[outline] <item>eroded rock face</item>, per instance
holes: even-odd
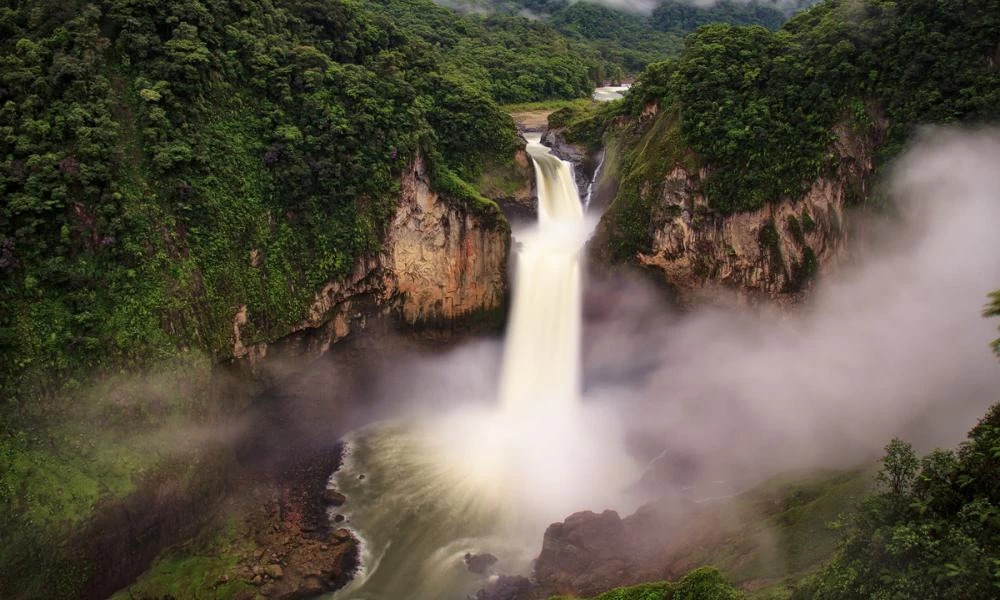
[[[410,324],[453,319],[480,310],[491,310],[501,306],[505,291],[505,271],[510,232],[504,227],[491,226],[467,210],[448,203],[429,188],[422,162],[419,158],[403,180],[402,200],[392,223],[387,243],[386,261],[391,293],[400,297],[399,308],[403,319]]]
[[[388,316],[411,325],[439,323],[482,312],[502,309],[506,290],[506,267],[510,241],[509,227],[501,217],[492,218],[445,199],[431,189],[423,160],[419,156],[402,177],[400,202],[379,255],[360,259],[349,276],[326,283],[316,294],[305,319],[291,328],[282,343],[298,347],[283,349],[282,355],[320,354],[328,350],[330,345],[363,328],[373,318]],[[248,360],[251,367],[268,356],[268,343],[246,344],[241,331],[251,317],[243,305],[233,318],[233,358]]]
[[[846,254],[850,238],[850,201],[868,194],[873,171],[872,154],[887,123],[875,116],[875,128],[862,134],[844,125],[834,127],[836,140],[830,152],[840,159],[835,169],[827,175],[817,178],[802,196],[770,202],[758,210],[724,215],[713,212],[701,189],[701,183],[710,174],[703,168],[695,172],[677,164],[664,174],[660,196],[654,200],[651,218],[653,227],[651,252],[637,254],[633,259],[638,264],[661,272],[681,303],[688,304],[727,292],[744,300],[769,299],[784,303],[800,300],[817,272],[834,268]]]

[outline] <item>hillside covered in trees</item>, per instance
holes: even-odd
[[[650,246],[652,201],[659,197],[665,175],[678,163],[690,171],[707,170],[697,183],[712,212],[721,215],[758,209],[767,203],[798,197],[821,175],[833,172],[840,158],[829,150],[836,138],[833,125],[846,122],[857,137],[872,136],[876,147],[875,168],[892,158],[919,125],[962,122],[994,123],[1000,116],[1000,44],[997,39],[1000,5],[994,0],[954,3],[923,1],[900,3],[871,0],[861,3],[834,0],[813,6],[773,32],[761,27],[705,26],[688,37],[681,57],[649,66],[620,105],[601,109],[594,114],[555,115],[561,122],[574,124],[569,136],[585,143],[596,144],[614,117],[628,114],[630,126],[613,134],[624,149],[620,190],[609,212],[612,254],[623,259]],[[849,201],[857,203],[873,200],[860,186]],[[655,119],[645,119],[642,114],[653,105],[659,110]]]
[[[216,0],[59,2],[33,0],[0,7],[0,313],[0,528],[3,532],[1,597],[73,597],[93,579],[93,558],[66,542],[104,504],[134,492],[144,475],[190,486],[213,471],[193,440],[165,444],[146,434],[179,419],[215,415],[210,368],[233,355],[234,313],[247,306],[240,333],[247,345],[278,339],[306,317],[320,287],[351,274],[360,259],[378,254],[400,197],[402,174],[419,159],[428,171],[431,186],[455,206],[504,232],[506,225],[496,206],[475,188],[485,171],[511,169],[519,142],[512,120],[496,105],[512,76],[528,78],[515,99],[588,96],[592,87],[585,62],[576,61],[571,46],[544,26],[521,19],[505,23],[454,22],[457,43],[493,39],[459,64],[439,29],[417,30],[412,21],[454,14],[429,2],[399,2],[387,13],[384,3],[317,0],[270,2]],[[487,63],[514,38],[519,43],[506,57],[529,57],[529,63]]]
[[[734,2],[727,0],[704,5],[678,0],[662,0],[649,4],[653,9],[647,13],[634,11],[635,5],[608,3],[588,0],[573,2],[566,0],[448,0],[441,4],[469,14],[486,14],[491,21],[501,15],[525,16],[545,22],[572,41],[596,53],[600,77],[611,80],[639,73],[648,64],[678,55],[682,49],[684,36],[701,26],[711,23],[725,23],[735,25],[759,25],[776,30],[792,14],[805,7],[809,3],[790,3],[782,5],[766,2]]]

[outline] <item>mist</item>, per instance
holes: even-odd
[[[584,335],[584,399],[572,431],[537,416],[506,456],[520,466],[518,489],[506,488],[548,519],[583,509],[634,509],[634,499],[612,498],[623,486],[620,475],[638,469],[660,470],[657,493],[722,480],[745,486],[780,471],[805,467],[846,468],[875,462],[892,436],[905,437],[921,451],[957,444],[998,396],[1000,367],[989,347],[997,326],[981,316],[989,292],[1000,286],[1000,171],[1000,132],[926,129],[885,176],[897,210],[865,218],[850,246],[863,249],[858,259],[820,277],[805,305],[788,309],[715,306],[682,313],[667,306],[663,292],[635,277],[593,275],[585,285],[588,307]],[[434,423],[458,406],[475,408],[470,422],[493,419],[502,343],[487,339],[435,357],[395,363],[379,380],[374,393],[395,417]],[[462,456],[483,445],[483,433],[452,421],[441,434]],[[566,489],[551,506],[538,506],[540,490]]]
[[[806,305],[791,311],[708,308],[681,315],[671,314],[657,302],[657,293],[637,283],[591,281],[606,315],[589,329],[585,371],[591,374],[587,396],[615,407],[630,429],[664,454],[702,465],[716,477],[812,466],[845,467],[876,459],[892,436],[905,437],[921,450],[957,444],[999,394],[1000,366],[988,347],[997,326],[980,316],[989,292],[1000,286],[1000,171],[1000,132],[926,129],[890,171],[888,183],[899,214],[867,220],[860,238],[848,242],[865,250],[862,258],[820,279]]]

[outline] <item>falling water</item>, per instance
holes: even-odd
[[[537,137],[528,140],[527,150],[535,164],[539,201],[537,226],[516,233],[517,264],[513,303],[503,358],[498,397],[487,410],[467,407],[415,422],[379,423],[346,437],[349,452],[343,468],[331,478],[334,486],[348,496],[343,510],[352,529],[363,542],[362,569],[345,589],[335,594],[336,600],[447,600],[465,597],[486,584],[483,576],[470,574],[461,561],[466,552],[491,552],[500,559],[495,568],[503,573],[527,573],[538,551],[544,526],[577,510],[617,506],[616,480],[622,487],[635,476],[627,464],[609,462],[609,444],[598,442],[594,430],[607,430],[607,419],[597,419],[588,426],[580,405],[581,269],[579,255],[589,233],[570,164],[553,156]],[[595,491],[593,481],[613,482]]]
[[[583,242],[583,212],[570,163],[557,159],[536,137],[528,140],[527,150],[534,161],[539,200],[538,205],[539,225],[537,230],[519,238],[520,248],[517,255],[516,281],[500,386],[500,401],[503,410],[514,414],[543,410],[558,410],[575,404],[579,398],[580,376],[579,369],[581,302],[579,253]]]

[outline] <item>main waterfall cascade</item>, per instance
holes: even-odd
[[[462,560],[465,553],[489,552],[498,557],[496,572],[526,574],[539,551],[542,533],[548,524],[578,510],[616,506],[621,492],[613,484],[594,491],[592,482],[620,482],[622,488],[635,477],[634,466],[607,459],[616,454],[597,438],[607,430],[607,420],[598,415],[589,422],[580,408],[581,282],[581,252],[591,229],[586,222],[570,164],[557,158],[534,136],[528,139],[527,150],[534,162],[539,198],[537,226],[514,233],[517,254],[513,303],[502,359],[498,396],[487,401],[488,409],[470,407],[469,397],[462,406],[442,416],[405,423],[377,424],[348,435],[344,465],[332,478],[334,486],[349,498],[342,510],[362,544],[362,568],[349,585],[332,596],[338,600],[446,600],[463,598],[485,585],[484,577],[467,572]]]
[[[517,255],[516,279],[510,323],[508,328],[500,388],[500,399],[503,410],[515,414],[528,411],[557,410],[576,403],[580,393],[580,334],[581,326],[580,251],[585,239],[583,211],[570,164],[552,155],[549,149],[540,143],[540,135],[528,138],[527,150],[534,162],[538,192],[538,229],[517,239],[521,246]]]

